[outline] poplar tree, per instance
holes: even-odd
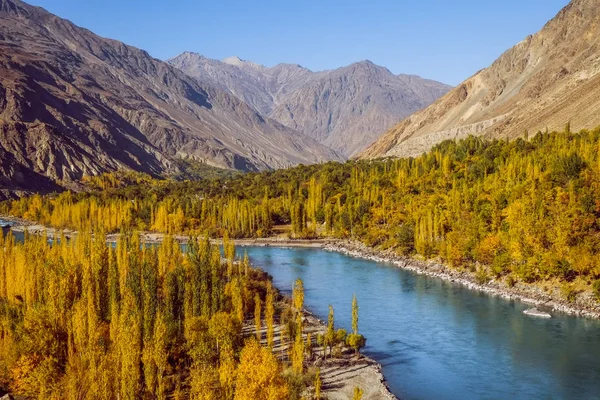
[[[353,391],[353,400],[361,400],[363,396],[364,392],[360,387],[355,387]]]
[[[254,313],[255,323],[255,330],[257,339],[259,343],[262,338],[261,329],[262,329],[261,318],[261,302],[260,297],[258,293],[256,293],[254,301],[255,303],[255,309]]]
[[[320,371],[320,367],[319,369],[318,367],[315,376],[314,384],[315,390],[315,399],[317,400],[321,400],[321,393],[322,383]]]
[[[334,314],[334,310],[332,305],[329,305],[329,310],[328,314],[327,327],[323,340],[324,346],[329,347],[329,353],[332,357],[332,349],[335,344],[335,340],[336,336],[335,337]]]
[[[250,400],[261,399],[288,400],[289,392],[287,385],[281,376],[281,370],[274,355],[267,349],[262,347],[254,340],[250,340],[242,350],[240,357],[240,363],[237,371],[235,400]]]
[[[275,313],[274,302],[274,291],[270,280],[267,284],[267,290],[265,304],[265,322],[267,330],[267,345],[269,349],[273,349],[274,341],[274,317]]]
[[[358,327],[358,308],[359,310],[357,299],[354,293],[352,303],[352,333],[346,337],[346,344],[354,349],[357,357],[359,356],[359,352],[366,344],[366,339],[363,335],[359,334]]]

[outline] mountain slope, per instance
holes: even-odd
[[[313,72],[298,65],[282,64],[269,68],[234,57],[221,61],[213,60],[194,53],[185,52],[168,62],[202,82],[210,83],[230,92],[252,106],[258,111],[325,144],[349,156],[365,148],[382,132],[404,117],[428,105],[449,90],[449,86],[415,76],[397,75],[368,61],[364,61],[331,71]]]
[[[447,139],[461,138],[470,135],[484,135],[488,137],[514,138],[523,135],[526,130],[533,133],[547,128],[551,130],[562,128],[570,121],[572,129],[592,128],[600,124],[600,76],[600,9],[596,0],[574,0],[536,34],[528,37],[506,52],[489,67],[479,72],[427,108],[410,116],[391,129],[360,155],[364,158],[370,158],[386,156],[414,156],[426,151],[437,143]]]
[[[315,141],[275,121],[261,116],[252,108],[228,92],[207,84],[203,85],[172,66],[151,57],[146,52],[113,40],[105,39],[41,9],[16,0],[0,0],[0,140],[0,157],[8,152],[14,157],[6,164],[8,169],[25,169],[56,181],[73,181],[85,175],[126,168],[156,174],[173,171],[173,157],[190,157],[216,166],[249,170],[269,169],[342,158],[336,153]],[[37,182],[23,182],[34,190]]]

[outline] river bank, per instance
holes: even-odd
[[[267,238],[256,238],[234,239],[236,246],[247,246],[268,247],[266,246],[281,247],[316,248],[323,248],[341,240],[337,239],[289,239],[285,237],[269,237]],[[0,220],[10,223],[12,231],[21,233],[38,234],[45,234],[52,239],[56,239],[63,235],[67,238],[71,238],[77,234],[77,231],[68,229],[58,229],[20,218],[4,215],[0,215]],[[165,234],[156,232],[150,232],[145,231],[139,232],[140,238],[142,243],[151,244],[156,244],[160,243],[164,240]],[[175,240],[182,244],[186,244],[190,237],[186,235],[172,235]],[[120,236],[118,233],[106,234],[106,242],[116,242]],[[222,239],[211,239],[211,243],[222,244]]]
[[[362,400],[397,400],[396,396],[390,392],[380,364],[374,360],[361,353],[358,359],[351,348],[345,346],[340,354],[332,358],[326,357],[321,347],[317,345],[316,340],[317,334],[325,334],[327,324],[305,308],[303,322],[303,337],[306,342],[310,333],[313,348],[310,356],[306,358],[305,364],[310,374],[319,370],[322,384],[321,389],[321,397],[330,400],[347,400],[353,397],[354,388],[359,387],[363,392]],[[275,326],[274,333],[274,343],[273,352],[281,360],[287,360],[291,344],[283,335],[284,327],[280,324]],[[266,327],[261,328],[261,343],[266,347]],[[246,334],[254,332],[254,325],[251,321],[245,328]],[[310,387],[310,395],[314,394],[314,387]],[[288,297],[286,302],[292,301]]]
[[[580,293],[573,304],[548,293],[535,285],[518,282],[511,287],[506,282],[493,279],[483,284],[477,282],[474,273],[463,270],[456,270],[435,261],[426,261],[397,255],[389,251],[382,251],[371,248],[359,242],[344,240],[330,243],[322,247],[325,251],[334,251],[350,256],[378,262],[388,263],[415,273],[437,278],[464,286],[471,290],[483,292],[495,296],[510,300],[518,300],[551,312],[558,312],[581,317],[600,319],[600,306],[591,293]]]

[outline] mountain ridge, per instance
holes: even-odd
[[[211,59],[197,53],[185,52],[167,61],[171,64],[202,82],[209,82],[231,92],[263,114],[311,137],[326,145],[342,152],[347,156],[357,152],[376,139],[377,135],[403,117],[427,105],[451,88],[436,81],[421,78],[415,75],[393,74],[386,68],[365,60],[332,70],[314,71],[296,64],[282,63],[268,67],[234,56],[227,58],[228,62]]]
[[[600,106],[600,80],[599,35],[600,13],[596,4],[588,0],[574,0],[565,7],[537,33],[529,36],[505,52],[487,68],[476,73],[428,107],[408,117],[384,134],[381,138],[360,154],[358,158],[370,158],[388,156],[405,157],[421,154],[439,142],[448,139],[458,139],[471,135],[490,137],[513,138],[524,135],[525,131],[533,133],[547,129],[558,130],[570,121],[573,129],[592,128],[600,124],[600,116],[595,112]]]
[[[0,132],[0,155],[9,153],[14,156],[8,164],[16,171],[25,169],[45,176],[54,182],[73,182],[84,176],[122,169],[131,169],[156,175],[173,172],[176,168],[172,160],[177,157],[190,158],[216,166],[249,170],[263,170],[344,158],[312,139],[260,114],[236,97],[212,85],[202,84],[170,65],[152,57],[145,51],[112,39],[105,39],[68,21],[19,0],[0,0]],[[35,183],[15,180],[13,186],[35,189]]]

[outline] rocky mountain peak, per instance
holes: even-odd
[[[350,65],[354,65],[366,68],[375,68],[380,67],[371,61],[367,59],[361,61],[359,61],[352,64]]]
[[[448,91],[450,87],[434,81],[429,81],[416,77],[409,79],[395,76],[387,69],[366,60],[333,70],[316,72],[295,64],[279,64],[269,69],[233,56],[221,62],[185,62],[176,56],[170,63],[202,81],[217,83],[258,110],[286,126],[293,128],[346,155],[350,155],[370,144],[376,137],[403,117],[427,105]]]
[[[346,67],[339,69],[339,71],[343,71],[346,73],[356,74],[374,78],[377,77],[381,78],[382,75],[386,75],[393,76],[393,74],[385,67],[376,64],[369,60],[365,60],[353,63]]]
[[[232,56],[222,60],[223,62],[227,64],[239,66],[244,65],[245,61],[240,58],[237,56]]]
[[[244,60],[240,58],[237,56],[233,56],[223,59],[223,63],[235,66],[242,68],[246,68],[250,67],[250,68],[263,70],[267,68],[264,66],[253,62]]]

